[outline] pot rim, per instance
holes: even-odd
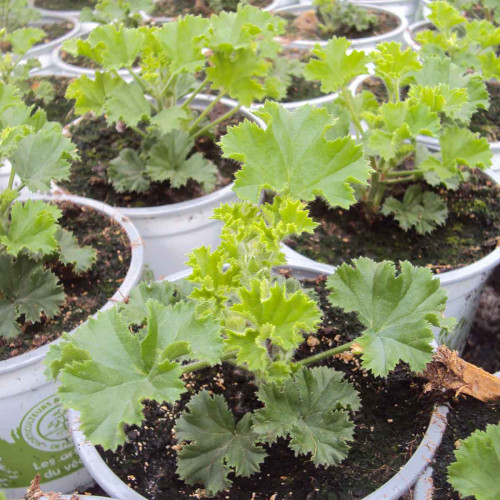
[[[61,44],[65,41],[76,36],[79,32],[81,28],[81,24],[78,18],[74,16],[55,12],[54,13],[40,10],[42,17],[37,21],[42,23],[44,19],[50,20],[52,18],[57,22],[58,20],[65,21],[69,21],[73,24],[73,28],[60,37],[43,44],[32,47],[31,49],[27,51],[23,58],[26,59],[37,57],[38,53],[44,53],[53,49]]]
[[[428,26],[432,26],[432,22],[426,19],[418,21],[408,26],[405,30],[403,34],[403,39],[406,44],[411,47],[414,51],[419,52],[421,49],[421,45],[414,39],[412,35],[421,29]]]
[[[356,4],[359,7],[365,7],[368,9],[375,10],[396,17],[399,21],[398,26],[392,30],[382,34],[366,37],[354,39],[348,39],[351,43],[352,50],[362,50],[364,45],[370,43],[377,44],[386,40],[389,38],[403,35],[408,27],[408,21],[405,16],[391,10],[368,3],[361,2]],[[299,39],[286,42],[282,36],[276,38],[282,42],[286,46],[298,46],[312,48],[316,45],[326,45],[329,40],[317,40]],[[276,14],[289,12],[298,14],[310,10],[314,7],[312,3],[306,4],[295,4],[290,6],[279,8],[274,11]]]
[[[171,204],[151,207],[141,207],[137,208],[123,207],[112,207],[124,215],[131,217],[151,217],[170,214],[180,214],[184,212],[191,212],[192,210],[212,204],[220,199],[225,199],[233,188],[234,182],[213,192],[195,199]],[[252,113],[250,109],[246,107],[241,107],[240,111],[245,118],[258,124],[260,128],[265,128],[264,122]],[[193,104],[199,103],[199,105],[215,100],[216,96],[205,94],[198,94],[193,101]],[[231,108],[237,107],[238,103],[232,99],[222,98],[219,102]],[[81,121],[84,117],[80,117],[64,127],[64,131],[68,131],[69,127]],[[69,193],[55,184],[54,184],[55,188],[54,193]]]
[[[131,259],[129,267],[122,283],[109,300],[100,308],[98,312],[106,310],[114,306],[115,302],[123,302],[128,296],[131,290],[139,280],[142,274],[143,261],[144,257],[144,245],[139,233],[131,221],[117,210],[105,203],[88,198],[64,194],[48,194],[44,195],[31,193],[27,196],[21,196],[20,200],[35,199],[39,199],[56,202],[59,201],[70,201],[83,206],[89,207],[117,222],[125,231],[129,240],[131,251]],[[55,345],[62,340],[62,336],[55,340],[38,348],[15,357],[0,361],[0,376],[39,362],[44,358],[51,345]],[[69,334],[75,331],[76,327]]]
[[[387,500],[396,500],[413,486],[428,465],[439,445],[445,430],[449,408],[442,405],[434,408],[426,431],[419,445],[411,457],[396,474],[379,488],[367,496],[362,500],[379,500],[383,498]],[[102,458],[95,447],[87,439],[79,427],[80,421],[80,412],[70,409],[67,413],[70,432],[78,453],[87,470],[97,483],[111,496],[128,500],[146,500],[144,497],[125,484],[108,466]],[[292,268],[299,273],[312,274],[325,274],[325,270],[313,264],[293,264],[278,266],[282,268]],[[189,275],[191,271],[187,269],[171,275],[165,279],[169,281],[176,281]]]
[[[290,110],[294,110],[304,105],[318,106],[322,106],[327,103],[332,102],[339,96],[338,92],[334,93],[329,93],[315,98],[309,99],[305,99],[298,101],[284,102],[276,101],[285,109]],[[263,107],[265,103],[260,103],[258,104],[252,104],[249,108],[250,111],[257,111]]]

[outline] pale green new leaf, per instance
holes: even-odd
[[[62,215],[61,211],[55,206],[40,200],[28,200],[23,203],[19,202],[13,204],[10,212],[11,220],[7,234],[0,236],[0,243],[5,246],[5,249],[10,255],[17,256],[24,250],[32,254],[48,255],[53,253],[58,250],[58,242],[56,238],[56,234],[58,229],[57,221]]]
[[[377,50],[372,52],[370,56],[375,64],[375,75],[379,77],[388,83],[395,80],[401,85],[407,82],[409,78],[414,72],[419,70],[422,66],[419,61],[417,53],[410,48],[403,50],[401,44],[397,42],[385,42],[377,45]]]
[[[458,10],[446,1],[433,1],[430,5],[431,12],[427,18],[439,29],[437,30],[447,33],[454,27],[465,22],[465,18],[458,12]]]
[[[190,154],[195,143],[188,133],[181,129],[176,129],[165,135],[161,136],[160,140],[156,142],[149,152],[146,162],[146,172],[151,179],[155,181],[169,181],[173,188],[178,188],[187,184],[188,180],[192,179],[202,184],[205,190],[209,191],[215,184],[217,169],[215,165],[211,161],[206,159],[201,153]]]
[[[207,391],[203,391],[193,397],[188,405],[186,410],[176,422],[176,433],[179,441],[188,441],[189,445],[184,443],[177,457],[177,472],[188,485],[202,484],[209,494],[213,495],[219,491],[230,487],[231,482],[227,475],[232,471],[238,476],[249,476],[259,470],[260,463],[264,460],[266,454],[263,448],[256,444],[257,436],[251,429],[251,414],[246,414],[237,424],[223,396],[219,395],[210,396]]]
[[[15,54],[22,55],[24,54],[45,36],[45,32],[41,29],[32,27],[25,27],[16,30],[8,34],[8,40],[12,46],[12,50]]]
[[[332,305],[343,308],[346,312],[356,312],[365,329],[356,341],[362,348],[362,366],[377,376],[385,376],[401,361],[408,363],[411,369],[420,373],[431,359],[432,351],[431,343],[433,339],[432,326],[442,326],[442,316],[446,303],[446,293],[440,286],[439,279],[434,278],[430,269],[415,267],[407,261],[401,262],[401,272],[397,277],[394,264],[388,261],[377,263],[367,258],[354,259],[354,268],[344,263],[328,280],[328,287],[332,292],[329,298]]]
[[[55,235],[59,246],[59,253],[58,258],[61,263],[68,265],[72,265],[74,270],[77,274],[85,272],[93,265],[97,257],[97,250],[88,245],[80,246],[80,245],[76,237],[69,231],[59,227]]]
[[[381,211],[383,215],[393,214],[402,229],[406,231],[414,227],[418,234],[424,234],[433,231],[437,226],[445,223],[448,211],[445,203],[437,194],[427,191],[423,192],[420,185],[412,185],[406,190],[402,202],[393,197],[386,198]]]
[[[0,258],[0,289],[4,298],[0,303],[0,308],[7,316],[1,320],[6,323],[11,319],[16,319],[21,315],[25,315],[26,321],[36,322],[40,320],[40,316],[43,312],[48,318],[56,315],[64,300],[64,290],[58,283],[58,279],[51,271],[44,269],[43,265],[21,255],[15,259],[3,254]],[[2,335],[9,337],[17,334],[19,329],[17,324],[11,323],[11,328],[2,331]]]
[[[19,141],[15,152],[10,159],[15,172],[31,191],[48,191],[51,187],[51,181],[63,180],[69,178],[70,168],[70,161],[76,157],[76,148],[68,138],[63,136],[60,126],[51,128],[45,128],[24,137]]]
[[[134,126],[144,119],[149,118],[151,111],[151,105],[144,95],[144,92],[139,85],[132,83],[130,84],[124,84],[114,88],[112,93],[108,95],[104,103],[104,109],[107,115],[107,119],[110,124],[121,120],[129,126]]]
[[[82,431],[91,442],[101,444],[106,448],[115,448],[125,440],[124,424],[140,425],[143,419],[142,402],[146,399],[174,403],[185,390],[180,378],[183,369],[176,359],[189,353],[190,349],[189,341],[169,341],[179,333],[178,329],[159,327],[169,323],[169,315],[176,326],[190,321],[186,310],[175,310],[150,301],[146,336],[131,333],[115,308],[99,313],[96,319],[91,318],[74,333],[61,347],[58,358],[52,355],[50,368],[61,370],[59,395],[64,406],[80,411]],[[207,325],[193,317],[190,324],[200,331]],[[214,328],[218,328],[218,324],[214,322]]]
[[[200,42],[208,30],[210,22],[206,19],[189,15],[186,15],[175,20],[164,24],[162,28],[156,31],[154,35],[159,41],[162,49],[168,58],[169,62],[169,71],[172,75],[183,72],[191,73],[202,69],[205,64],[205,56],[202,52],[202,45]]]
[[[318,367],[310,369],[303,369],[280,384],[263,384],[259,386],[258,398],[266,406],[255,412],[253,429],[262,440],[272,443],[279,437],[290,437],[290,446],[296,454],[311,454],[311,458],[315,465],[322,465],[326,467],[339,464],[348,454],[348,441],[352,440],[354,427],[346,410],[358,410],[360,405],[359,397],[353,386],[343,379],[343,374],[326,367]]]
[[[455,452],[456,461],[448,467],[448,482],[464,497],[473,497],[479,500],[492,500],[500,497],[500,484],[498,480],[498,472],[500,468],[500,424],[487,426],[485,431],[477,430],[460,443],[460,447]]]
[[[237,173],[234,190],[241,198],[257,202],[262,189],[270,189],[280,194],[288,195],[310,202],[317,196],[323,196],[330,205],[347,208],[355,202],[352,184],[366,184],[370,169],[363,156],[362,149],[349,137],[340,138],[333,141],[326,141],[325,134],[334,119],[323,109],[305,105],[294,111],[288,111],[276,103],[266,102],[263,108],[255,113],[268,124],[265,130],[247,120],[238,126],[230,128],[226,136],[221,139],[221,146],[226,157],[232,158],[243,163],[242,169]]]
[[[368,56],[363,52],[354,50],[350,53],[346,52],[352,43],[345,38],[340,38],[334,37],[323,47],[316,45],[312,52],[319,59],[311,58],[305,68],[304,75],[308,80],[317,80],[321,81],[321,89],[324,93],[331,92],[337,92],[348,85],[354,78],[368,72],[367,65],[370,60]]]
[[[119,156],[112,160],[107,171],[108,178],[117,192],[144,192],[150,187],[150,181],[147,177],[146,172],[146,165],[142,159],[134,149],[126,148],[120,151]]]
[[[485,54],[482,54],[478,56],[480,62],[483,75],[485,79],[491,79],[500,80],[500,56],[495,55],[493,51],[489,51]]]

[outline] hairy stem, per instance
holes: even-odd
[[[377,212],[381,204],[384,195],[385,189],[385,182],[381,178],[381,174],[376,171],[372,173],[366,202],[368,206],[372,212]]]
[[[205,133],[217,125],[225,120],[226,120],[235,114],[239,111],[241,107],[235,107],[230,110],[226,113],[220,117],[199,130],[193,134],[191,134],[191,138],[194,139],[199,136]]]
[[[336,347],[317,354],[303,359],[297,362],[298,365],[305,366],[322,360],[333,356],[340,353],[347,351],[351,348],[355,341],[350,342]]]
[[[352,119],[353,123],[358,134],[363,135],[363,128],[354,108],[351,92],[344,87],[342,89],[342,94],[343,96]]]
[[[191,94],[187,100],[183,103],[181,107],[185,109],[189,106],[189,105],[201,91],[207,84],[208,82],[208,77],[206,77],[203,81]]]
[[[210,112],[217,104],[222,98],[224,95],[224,93],[220,93],[205,109],[191,125],[189,131],[190,134],[192,135],[194,131],[198,125]]]
[[[188,373],[212,366],[214,364],[207,361],[199,361],[191,363],[182,366],[182,373]],[[226,361],[230,361],[236,358],[237,351],[232,352],[228,353],[221,356],[221,362]]]

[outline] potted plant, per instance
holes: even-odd
[[[276,13],[287,20],[286,31],[281,40],[287,46],[301,48],[312,49],[316,44],[325,45],[332,36],[346,36],[351,41],[353,48],[368,52],[374,49],[377,43],[392,40],[400,41],[408,24],[406,18],[394,12],[372,5],[357,4],[343,0],[336,1],[330,0],[316,0],[311,4],[305,4],[278,9]]]
[[[221,224],[209,218],[214,207],[234,198],[229,184],[238,164],[221,158],[215,141],[229,123],[252,116],[242,107],[270,95],[277,97],[286,90],[279,78],[270,76],[272,61],[281,46],[272,39],[279,26],[279,19],[248,4],[234,13],[224,13],[209,20],[188,15],[158,28],[129,29],[109,26],[96,28],[91,35],[94,40],[112,33],[113,43],[95,45],[91,54],[106,70],[97,74],[94,81],[83,75],[69,86],[67,96],[76,100],[75,111],[78,116],[92,111],[96,117],[87,117],[68,129],[81,152],[81,161],[74,164],[70,181],[59,185],[68,191],[106,200],[135,222],[145,242],[146,262],[159,278],[184,267],[185,255],[198,243],[216,244]],[[130,83],[116,73],[117,68],[125,68],[132,79]],[[89,42],[79,41],[78,48],[83,53],[88,53]],[[204,89],[211,89],[217,95],[203,95]],[[103,142],[96,146],[97,137]]]
[[[413,370],[420,373],[432,358],[432,325],[450,328],[454,322],[442,316],[447,296],[429,270],[403,262],[398,277],[393,263],[359,259],[353,267],[344,265],[326,281],[315,281],[308,291],[297,280],[272,272],[286,261],[279,245],[283,238],[315,227],[304,202],[322,195],[330,204],[348,207],[355,201],[352,185],[365,183],[370,171],[359,146],[348,136],[329,141],[325,135],[333,120],[324,109],[305,106],[291,112],[270,101],[262,110],[268,125],[265,130],[247,121],[231,129],[221,142],[225,155],[243,163],[233,188],[244,201],[220,206],[213,215],[224,222],[219,248],[199,247],[190,254],[190,287],[167,282],[141,286],[127,304],[104,313],[52,352],[47,367],[61,382],[59,393],[64,405],[80,412],[71,422],[78,421],[86,440],[114,450],[128,437],[138,437],[145,449],[141,427],[144,418],[153,418],[143,428],[155,435],[159,453],[171,462],[164,470],[154,465],[154,487],[141,493],[151,499],[164,495],[186,497],[191,493],[206,496],[267,491],[267,483],[281,481],[280,491],[298,493],[296,480],[307,476],[305,493],[320,490],[324,495],[340,491],[348,493],[350,482],[328,482],[328,472],[346,458],[355,427],[351,416],[359,407],[358,390],[367,385],[363,398],[382,390],[375,403],[387,426],[395,423],[380,407],[390,396],[383,381],[402,359]],[[300,467],[292,475],[286,466],[260,479],[259,471],[266,456],[284,466],[297,459]],[[402,486],[404,472],[396,478],[399,488],[377,490],[376,495],[399,496],[425,466],[424,460]],[[129,484],[149,476],[149,459],[128,459],[118,453],[117,460],[124,464],[136,460],[143,473],[127,476]],[[331,322],[342,310],[356,313],[360,321],[351,331],[345,316],[339,330]],[[115,477],[102,463],[100,472],[94,465],[95,477],[108,492]],[[122,484],[119,498],[143,498]],[[274,194],[273,200],[257,205],[263,188]],[[350,382],[332,368],[350,365]],[[402,385],[409,389],[411,376],[398,372]],[[402,406],[400,393],[396,405],[404,411],[411,403],[407,398]],[[161,434],[155,426],[161,420],[169,430]],[[356,468],[353,483],[363,488]],[[378,458],[373,466],[380,476],[381,464]],[[366,437],[374,432],[365,421]],[[80,439],[82,457],[88,448]],[[333,362],[333,357],[340,354],[344,361]],[[142,405],[151,400],[151,412]],[[342,474],[345,467],[330,474]],[[163,477],[171,477],[170,487]],[[318,331],[322,314],[325,321]]]
[[[41,39],[37,39],[34,46],[29,49],[26,53],[26,57],[37,57],[48,54],[52,51],[54,47],[58,46],[68,39],[76,35],[80,29],[80,24],[76,19],[58,14],[49,14],[41,15],[37,10],[30,7],[27,0],[2,0],[0,4],[0,30],[4,30],[1,36],[3,47],[7,42],[3,39],[7,36],[14,30],[28,26],[43,29],[45,36]]]
[[[35,7],[38,8],[41,12],[48,11],[54,11],[61,14],[74,16],[80,14],[81,9],[88,7],[92,7],[96,2],[96,0],[33,0],[29,2]]]
[[[447,313],[459,318],[459,331],[449,340],[441,336],[439,342],[449,341],[454,349],[462,350],[474,315],[482,285],[498,261],[500,251],[496,249],[498,202],[497,190],[492,181],[472,169],[490,167],[492,157],[487,140],[468,130],[466,123],[478,106],[487,106],[486,99],[476,99],[478,93],[485,95],[484,86],[477,75],[464,76],[448,61],[433,57],[420,62],[416,53],[393,42],[380,44],[370,57],[356,51],[349,53],[349,42],[344,39],[332,39],[326,47],[314,51],[319,60],[310,62],[304,71],[307,77],[322,80],[324,91],[340,91],[340,97],[331,112],[340,119],[331,134],[345,134],[352,125],[359,140],[364,142],[373,171],[369,184],[357,190],[362,202],[348,212],[330,210],[318,202],[313,209],[322,222],[314,235],[304,235],[290,242],[296,250],[314,260],[334,265],[361,255],[398,259],[407,258],[416,263],[430,266],[439,276],[450,297]],[[368,73],[367,65],[373,63],[379,86],[352,96],[347,88],[348,82],[357,75]],[[429,151],[420,144],[423,135],[435,137],[443,147],[440,153]],[[484,242],[474,236],[467,240],[468,228],[484,223]],[[433,81],[435,70],[441,76],[448,69],[447,80]],[[375,96],[380,93],[384,95],[381,103]],[[464,199],[462,188],[469,193]],[[468,100],[473,91],[475,99]],[[408,97],[403,99],[403,88]]]
[[[496,22],[497,25],[500,24],[500,10],[496,1],[494,0],[482,0],[478,2],[467,0],[449,0],[449,3],[460,10],[470,19],[485,19],[491,22]],[[426,20],[431,12],[430,6],[431,6],[433,0],[421,0],[422,11],[422,15]]]
[[[36,472],[41,472],[44,483],[56,489],[70,490],[89,480],[71,444],[55,391],[55,384],[44,377],[42,363],[50,345],[56,345],[60,336],[86,320],[88,316],[125,298],[141,275],[142,253],[139,236],[133,225],[112,209],[102,204],[76,197],[34,195],[35,190],[49,190],[51,181],[63,179],[69,175],[69,160],[75,156],[75,147],[62,134],[62,126],[46,121],[44,112],[25,106],[14,87],[0,84],[2,140],[0,152],[2,161],[9,160],[10,172],[7,184],[0,194],[1,205],[0,254],[1,280],[0,375],[0,485],[11,498],[21,495]],[[17,175],[18,184],[13,183]]]
[[[441,57],[450,57],[454,64],[460,67],[463,73],[474,72],[482,77],[487,87],[490,101],[489,110],[479,110],[471,119],[470,128],[488,139],[493,154],[492,169],[497,180],[500,178],[500,123],[497,112],[500,108],[500,66],[497,51],[500,28],[491,21],[478,19],[468,20],[453,6],[445,2],[438,1],[432,3],[428,22],[412,26],[405,35],[409,44],[416,50],[421,52],[425,55],[435,55]],[[432,149],[436,149],[440,147],[435,140],[427,139],[423,144]],[[423,28],[433,27],[432,30]]]

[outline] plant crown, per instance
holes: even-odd
[[[431,13],[428,18],[434,26],[435,30],[423,30],[415,35],[416,40],[422,45],[422,54],[427,55],[432,55],[440,57],[450,57],[454,63],[465,71],[472,69],[487,79],[500,79],[500,56],[497,49],[500,44],[500,27],[485,19],[479,20],[468,20],[452,5],[445,1],[433,1],[430,5]]]
[[[196,137],[213,134],[217,125],[235,115],[242,106],[269,96],[278,98],[285,94],[286,88],[272,62],[282,47],[272,38],[282,30],[283,21],[247,4],[234,13],[224,12],[209,19],[187,16],[165,24],[162,28],[146,27],[131,29],[120,26],[101,26],[92,31],[87,40],[73,40],[64,45],[70,52],[90,57],[102,67],[93,80],[83,76],[71,83],[67,91],[67,97],[76,99],[75,112],[80,115],[90,111],[98,115],[104,114],[109,124],[124,124],[142,137],[140,150],[125,149],[112,161],[107,173],[110,182],[117,192],[142,192],[147,190],[151,182],[169,181],[173,188],[180,188],[190,179],[196,180],[207,190],[212,190],[216,180],[217,167],[199,152],[193,152]],[[206,88],[218,93],[203,111],[198,111],[192,106],[193,101]],[[210,113],[223,97],[230,97],[238,102],[219,118],[209,118]],[[124,69],[131,80],[119,73],[118,69]]]
[[[303,289],[297,280],[278,277],[272,267],[287,263],[279,243],[288,236],[313,231],[316,225],[309,215],[305,203],[320,195],[332,206],[348,207],[355,202],[353,186],[366,184],[370,171],[360,146],[349,136],[328,140],[327,135],[334,122],[325,110],[306,105],[292,112],[275,103],[267,102],[257,115],[267,124],[265,130],[247,120],[229,130],[220,143],[226,156],[242,162],[234,187],[242,202],[222,205],[214,211],[214,217],[224,223],[218,248],[199,247],[189,255],[191,292],[184,299],[177,283],[142,284],[131,294],[129,302],[99,314],[51,349],[47,359],[48,373],[61,379],[59,393],[63,406],[80,411],[82,429],[90,441],[114,449],[125,441],[124,424],[142,424],[142,402],[147,399],[174,404],[186,390],[182,374],[227,361],[249,372],[255,379],[262,408],[236,422],[223,395],[212,396],[204,390],[194,396],[176,423],[176,435],[183,448],[178,454],[177,473],[190,485],[202,483],[210,495],[231,485],[230,472],[245,477],[257,472],[266,455],[263,443],[273,444],[279,437],[290,438],[289,445],[296,454],[309,455],[316,465],[330,466],[339,464],[347,455],[354,428],[350,415],[360,407],[359,395],[342,374],[324,366],[308,367],[312,364],[354,347],[363,368],[384,377],[402,360],[418,373],[432,357],[432,326],[450,328],[453,322],[442,318],[447,296],[429,270],[402,261],[399,275],[391,262],[378,263],[363,257],[351,266],[344,264],[328,280],[331,305],[356,312],[364,328],[356,340],[298,361],[294,356],[305,335],[316,333],[322,316],[314,297]],[[263,188],[275,194],[272,201],[257,204]]]
[[[6,339],[17,335],[20,330],[20,319],[33,323],[40,320],[42,314],[49,318],[56,315],[64,300],[64,293],[55,274],[45,265],[57,258],[62,264],[72,266],[75,273],[86,271],[92,264],[96,255],[95,250],[87,246],[81,248],[72,233],[62,228],[58,222],[63,213],[56,206],[40,200],[29,199],[23,202],[18,200],[24,187],[32,191],[49,191],[51,181],[64,179],[69,176],[69,161],[75,157],[75,149],[71,142],[62,135],[62,129],[59,124],[47,121],[44,112],[25,105],[19,96],[16,87],[0,83],[0,158],[4,169],[11,167],[10,176],[7,187],[0,193],[0,332]]]
[[[469,131],[467,126],[473,113],[478,109],[488,107],[488,94],[480,75],[468,75],[449,58],[429,56],[420,62],[418,56],[409,48],[404,51],[398,42],[381,43],[370,55],[350,49],[350,42],[344,38],[333,37],[324,48],[318,46],[312,51],[318,58],[307,63],[304,73],[307,79],[321,80],[322,92],[339,92],[339,97],[328,108],[333,115],[341,118],[330,133],[343,135],[353,128],[359,141],[363,144],[372,169],[369,187],[363,190],[362,199],[373,213],[379,211],[384,215],[393,214],[403,230],[414,228],[419,233],[428,233],[446,221],[447,207],[438,194],[423,189],[422,181],[432,186],[442,185],[448,189],[456,189],[462,180],[468,179],[469,172],[465,168],[487,168],[491,163],[492,154],[487,140]],[[374,93],[366,90],[353,96],[348,87],[353,78],[367,74],[369,62],[374,66],[373,74],[382,81],[387,95],[387,102],[379,104]],[[393,184],[408,186],[402,200],[385,196],[386,187]],[[419,143],[419,136],[435,137],[439,141],[440,151],[433,153]],[[402,99],[404,91],[407,97]]]
[[[371,28],[377,24],[377,16],[369,11],[368,9],[345,0],[313,0],[313,5],[317,7],[318,27],[324,36],[330,37],[340,32],[352,30],[358,32],[362,32]]]
[[[460,447],[454,452],[456,460],[448,468],[448,482],[464,497],[472,496],[478,500],[488,500],[500,497],[500,486],[496,478],[500,465],[500,424],[487,426],[485,431],[477,430],[460,443]]]

